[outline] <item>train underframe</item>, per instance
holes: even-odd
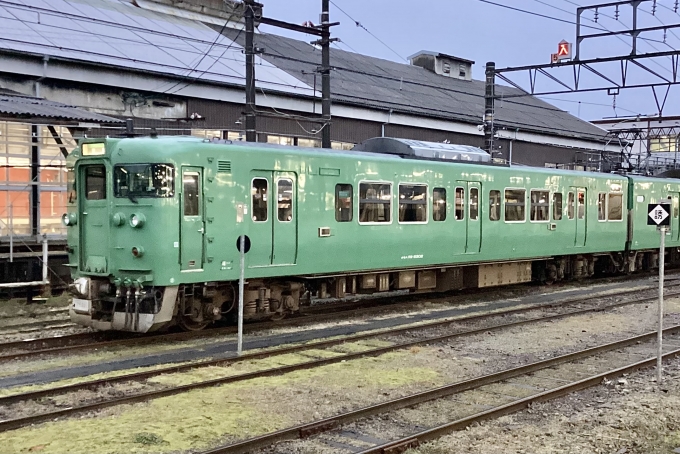
[[[658,268],[659,251],[640,251],[577,255],[460,266],[445,266],[411,269],[362,272],[324,276],[260,279],[252,279],[247,282],[244,293],[244,320],[277,319],[299,312],[302,305],[309,304],[312,298],[342,298],[353,295],[366,295],[397,291],[416,293],[441,292],[508,285],[533,281],[548,284],[562,281],[587,278],[596,275],[629,274]],[[185,330],[199,330],[221,319],[236,319],[238,310],[238,282],[212,282],[163,287],[115,286],[106,278],[81,278],[76,280],[73,303],[70,309],[71,318],[74,322],[100,330],[118,330],[145,333],[177,326]],[[666,260],[669,264],[680,264],[680,249],[668,248]]]

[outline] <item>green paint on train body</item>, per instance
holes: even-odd
[[[658,232],[646,224],[646,204],[655,198],[671,196],[674,208],[673,233],[666,245],[679,247],[678,204],[680,183],[670,180],[524,167],[511,167],[410,159],[373,153],[299,148],[250,143],[220,143],[191,138],[167,137],[123,139],[85,140],[67,160],[76,178],[77,198],[69,197],[68,211],[77,215],[77,224],[68,229],[69,259],[74,276],[105,276],[122,285],[167,286],[190,283],[238,280],[239,270],[238,236],[247,234],[252,246],[246,257],[246,277],[315,276],[370,270],[402,269],[583,254],[619,252],[629,249],[650,249],[658,246]],[[427,185],[425,205],[421,194],[411,200],[420,207],[402,207],[422,223],[400,223],[400,184],[410,186],[411,195]],[[605,203],[620,204],[619,220],[599,220],[599,194],[605,194]],[[433,194],[439,188],[437,206],[446,205],[445,220],[433,220]],[[135,188],[125,182],[126,171],[115,170],[120,166],[138,174]],[[627,207],[632,209],[632,241],[628,239]],[[85,156],[83,152],[102,153],[95,144],[104,142],[106,154]],[[101,184],[103,170],[106,192],[97,196],[97,184]],[[360,211],[361,197],[372,203],[369,210]],[[521,216],[521,197],[524,201],[524,221],[507,221]],[[490,200],[499,196],[499,208]],[[377,188],[383,198],[370,193]],[[392,185],[388,198],[385,185]],[[506,190],[511,199],[506,207]],[[345,199],[338,207],[338,195]],[[537,221],[530,220],[535,209]]]

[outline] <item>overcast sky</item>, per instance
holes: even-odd
[[[419,50],[428,50],[451,54],[475,61],[472,77],[483,80],[485,62],[494,60],[499,68],[547,63],[562,38],[573,43],[576,32],[575,25],[504,8],[477,0],[333,0],[331,7],[331,21],[340,21],[341,25],[332,29],[333,36],[341,38],[340,48],[395,61],[402,61]],[[606,93],[583,93],[545,97],[547,101],[588,120],[617,116],[652,115],[658,112],[651,88],[623,91],[616,98],[616,112],[613,107],[614,98]],[[262,0],[265,16],[301,24],[306,21],[319,22],[321,0]],[[492,0],[497,3],[568,21],[574,21],[577,6],[604,2],[577,0]],[[676,0],[657,0],[656,15],[652,16],[653,0],[645,0],[641,7],[639,28],[680,23],[680,14],[673,11]],[[582,59],[630,54],[630,38],[611,38],[584,40]],[[619,30],[630,26],[632,17],[630,5],[619,9],[619,21],[615,20],[615,8],[601,9],[596,24],[593,10],[584,14],[583,24],[610,30]],[[640,41],[639,52],[669,51],[680,47],[680,29],[667,31],[665,42],[663,30],[642,35],[652,41]],[[664,114],[680,114],[680,87],[670,90]],[[667,78],[671,77],[672,64],[670,57],[648,63],[650,69]],[[650,82],[655,77],[632,65],[628,77],[638,83]],[[616,77],[621,72],[618,62],[596,67],[610,77]],[[288,36],[309,41],[313,39],[290,31]],[[375,37],[349,19],[338,7],[371,32]],[[282,30],[262,27],[263,31],[287,34]],[[581,81],[594,83],[594,77],[584,74]],[[528,89],[528,76],[524,72],[520,81]],[[543,88],[555,88],[554,83],[545,80]],[[663,88],[658,91],[660,103],[666,94]],[[582,33],[600,33],[594,29],[584,29]],[[565,72],[560,76],[569,79],[571,73]]]

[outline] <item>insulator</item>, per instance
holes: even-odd
[[[615,11],[615,20],[619,20],[620,14],[619,5],[617,5]]]
[[[599,18],[599,9],[597,8],[595,8],[594,18],[594,22],[597,23]]]
[[[663,40],[664,43],[666,43],[667,37],[667,29],[664,29]]]
[[[674,12],[677,13],[679,8],[679,0],[676,0],[674,4]]]
[[[652,11],[652,15],[655,15],[657,7],[657,0],[653,0]]]

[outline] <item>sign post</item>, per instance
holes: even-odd
[[[665,257],[665,239],[666,233],[670,224],[670,205],[665,199],[656,204],[648,204],[648,225],[656,225],[660,235],[659,270],[659,296],[658,319],[657,348],[657,383],[660,384],[663,378],[662,366],[663,346],[663,328],[664,306],[664,279]]]
[[[250,250],[250,239],[245,235],[240,235],[237,241],[237,248],[240,254],[240,267],[239,290],[238,315],[238,326],[237,349],[237,355],[241,356],[242,352],[243,334],[244,297],[245,271],[245,254]]]

